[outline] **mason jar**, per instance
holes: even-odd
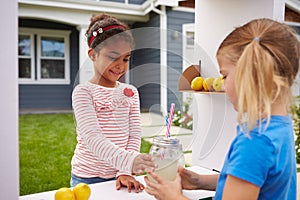
[[[168,138],[160,136],[157,136],[153,138],[153,143],[150,149],[149,155],[150,153],[154,159],[154,161],[158,166],[155,172],[157,174],[165,179],[172,181],[175,180],[178,169],[179,164],[180,165],[184,166],[184,159],[183,155],[182,146],[179,142],[179,140],[175,138]],[[156,182],[155,181],[149,175],[149,179],[154,182]]]

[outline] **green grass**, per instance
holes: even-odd
[[[47,114],[43,115],[20,115],[19,122],[19,133],[20,165],[20,195],[35,193],[52,190],[65,186],[69,186],[70,178],[70,168],[71,170],[70,162],[76,143],[76,137],[74,121],[72,114]]]
[[[150,149],[152,145],[151,143],[147,141],[142,138],[141,142],[141,146],[140,151],[141,153],[145,153],[148,154]]]
[[[69,187],[70,183],[71,160],[76,144],[76,140],[75,123],[73,114],[39,114],[33,115],[20,115],[19,120],[19,129],[20,171],[20,196],[24,195],[47,191],[54,190],[65,186]],[[152,144],[142,139],[141,152],[144,153],[148,153]]]

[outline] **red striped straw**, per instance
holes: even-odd
[[[167,139],[170,138],[170,127],[172,123],[172,118],[174,114],[174,112],[175,104],[173,103],[171,103],[169,117],[168,118],[168,122],[166,136]]]

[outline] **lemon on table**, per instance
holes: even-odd
[[[202,90],[203,86],[203,83],[204,79],[202,77],[198,76],[199,77],[195,77],[191,82],[191,89],[195,90],[197,91]]]
[[[88,200],[90,196],[91,192],[91,190],[88,184],[84,183],[80,183],[76,185],[73,189],[73,191],[75,195],[76,200]]]
[[[55,200],[75,200],[75,197],[73,192],[70,188],[64,187],[59,189],[58,189],[55,194]]]
[[[223,89],[223,84],[224,82],[223,77],[220,77],[216,78],[213,82],[213,87],[216,92],[222,91]]]
[[[203,83],[203,87],[205,91],[213,91],[214,90],[213,87],[214,78],[213,77],[209,77],[205,79]]]

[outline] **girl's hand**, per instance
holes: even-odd
[[[122,186],[127,187],[129,194],[134,187],[136,193],[143,191],[144,187],[144,185],[137,181],[134,177],[127,175],[119,175],[116,181],[116,189],[119,190],[120,190]]]
[[[194,190],[201,189],[214,191],[216,188],[217,183],[219,175],[220,174],[215,174],[207,175],[203,174],[201,175],[186,169],[182,167],[179,167],[178,172],[180,175],[181,179],[181,183],[182,189],[190,190]]]
[[[181,184],[183,189],[192,190],[199,189],[200,183],[200,179],[199,174],[196,173],[179,166],[178,173],[180,174],[181,180]]]
[[[146,175],[144,179],[148,187],[145,189],[148,194],[153,195],[156,199],[161,200],[175,200],[173,199],[180,200],[186,200],[187,198],[182,195],[181,180],[181,179],[178,173],[175,181],[169,181],[164,179],[156,174],[152,172],[148,172],[148,175],[149,175],[158,183],[154,183],[149,180],[148,176],[147,177]]]
[[[132,171],[135,174],[141,174],[145,172],[154,171],[156,167],[156,164],[155,164],[153,159],[152,156],[145,154],[139,154],[134,160],[133,162]]]

